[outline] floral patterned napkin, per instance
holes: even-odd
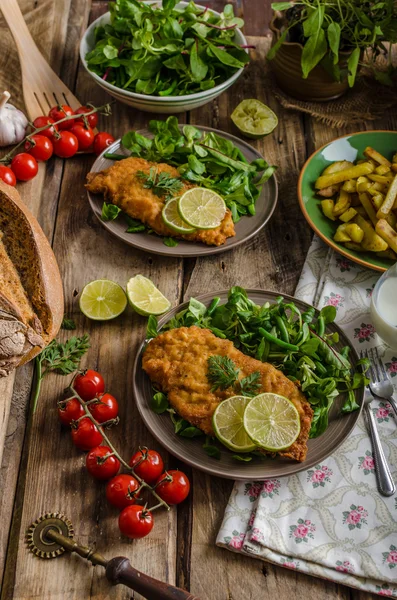
[[[397,598],[397,497],[386,498],[379,495],[376,484],[371,444],[363,417],[360,418],[353,432],[337,451],[320,465],[290,477],[263,481],[237,482],[233,489],[217,539],[217,545],[233,551],[247,554],[292,569],[381,595]],[[305,301],[320,307],[331,304],[337,307],[337,321],[359,350],[376,345],[393,379],[397,384],[397,356],[377,336],[370,320],[369,308],[372,291],[379,276],[374,271],[363,269],[328,249],[318,238],[314,238],[295,295]],[[384,448],[393,476],[397,481],[397,430],[396,421],[389,403],[375,400],[374,412]]]

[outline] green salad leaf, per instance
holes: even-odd
[[[219,16],[208,8],[204,10],[191,0],[185,8],[175,8],[177,3],[173,0],[163,0],[161,6],[136,0],[116,0],[109,4],[111,22],[107,25],[97,27],[95,31],[95,45],[86,57],[89,70],[116,87],[140,94],[162,96],[179,96],[200,92],[221,84],[250,61],[246,49],[235,43],[235,29],[244,25],[244,21],[234,16],[233,5],[227,4]]]

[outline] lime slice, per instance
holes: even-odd
[[[291,446],[297,438],[300,432],[300,418],[297,410],[292,402],[286,398],[277,394],[271,393],[263,393],[252,399],[247,406],[244,415],[244,428],[251,439],[259,446],[269,451],[276,452],[283,450]]]
[[[157,289],[151,280],[141,275],[137,275],[130,279],[127,285],[127,293],[128,299],[133,309],[139,314],[145,316],[156,315],[160,315],[167,311],[171,305],[167,298]]]
[[[125,309],[127,305],[127,298],[125,293],[120,285],[110,280],[104,279],[91,281],[84,287],[79,301],[80,309],[85,316],[93,320],[104,321],[115,318],[121,314]]]
[[[255,449],[256,445],[252,441],[245,431],[243,423],[243,419],[245,408],[252,399],[242,396],[234,396],[225,400],[218,405],[213,415],[212,422],[216,436],[220,442],[230,449],[236,452],[249,452]]]
[[[179,198],[178,207],[179,213],[183,220],[193,227],[200,229],[213,229],[219,227],[226,213],[226,205],[222,197],[213,191],[208,189],[196,187],[187,191]]]
[[[251,139],[259,139],[271,133],[278,126],[278,119],[275,113],[267,106],[261,102],[255,99],[248,99],[241,102],[232,113],[231,118],[233,122],[242,134]]]
[[[174,231],[182,234],[186,234],[194,232],[195,230],[194,228],[189,226],[181,217],[178,210],[178,198],[173,198],[166,203],[162,211],[162,216],[163,220],[168,227]]]

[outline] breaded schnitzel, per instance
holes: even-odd
[[[278,453],[282,456],[299,461],[305,460],[307,452],[307,444],[313,413],[312,409],[299,388],[282,373],[270,364],[261,362],[246,355],[236,349],[231,341],[218,338],[209,330],[192,326],[179,328],[164,332],[150,342],[146,348],[143,357],[143,367],[153,383],[157,384],[163,392],[167,394],[170,403],[179,415],[208,434],[214,435],[211,419],[217,405],[226,398],[235,395],[233,389],[211,391],[212,386],[207,378],[208,366],[208,358],[215,355],[228,356],[240,370],[241,379],[257,371],[261,374],[261,386],[258,392],[273,392],[286,397],[293,402],[300,416],[301,426],[299,437],[287,450]]]
[[[218,246],[225,243],[226,239],[235,235],[234,225],[230,211],[228,210],[219,228],[208,230],[197,230],[191,234],[183,235],[174,232],[165,225],[161,215],[165,202],[165,197],[157,195],[152,190],[144,186],[143,174],[149,175],[151,168],[155,168],[158,174],[166,173],[175,178],[179,179],[181,183],[178,195],[195,186],[181,179],[177,169],[167,164],[149,162],[144,159],[131,157],[116,162],[112,167],[97,173],[92,172],[87,175],[87,189],[91,192],[97,194],[103,194],[106,201],[114,204],[131,217],[141,221],[159,235],[176,237],[191,241],[197,241],[210,245]]]

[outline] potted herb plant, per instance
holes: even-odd
[[[359,66],[365,53],[370,66],[374,69],[375,60],[381,53],[386,54],[388,50],[387,42],[392,43],[397,41],[397,3],[393,0],[298,0],[294,2],[277,2],[272,4],[273,11],[277,11],[272,21],[273,45],[268,54],[278,86],[290,95],[303,100],[326,101],[340,96],[355,83]],[[388,73],[384,72],[377,77],[387,83]]]

